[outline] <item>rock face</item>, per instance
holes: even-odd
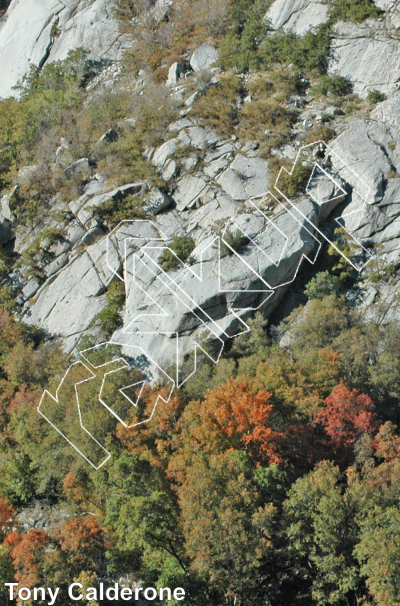
[[[268,161],[257,156],[256,144],[234,144],[186,117],[171,124],[166,132],[166,140],[147,157],[162,176],[170,165],[180,162],[179,175],[169,197],[158,189],[149,190],[145,182],[131,183],[109,191],[99,175],[89,178],[83,174],[84,193],[66,207],[75,217],[64,225],[63,240],[47,247],[51,260],[43,269],[43,278],[23,282],[22,299],[25,321],[40,325],[51,334],[62,338],[63,347],[70,352],[76,348],[82,335],[91,330],[94,318],[107,305],[105,292],[115,275],[125,281],[126,305],[122,326],[112,338],[128,348],[133,339],[165,370],[168,360],[190,353],[205,330],[216,347],[242,329],[252,310],[259,309],[268,317],[276,307],[305,259],[313,263],[320,247],[321,238],[316,232],[347,199],[351,187],[366,190],[359,193],[372,206],[380,203],[389,208],[395,190],[386,184],[398,162],[396,148],[400,149],[397,102],[395,98],[376,107],[373,120],[355,122],[331,145],[337,155],[331,157],[335,179],[321,169],[311,173],[306,196],[297,201],[296,210],[292,209],[267,192],[273,187]],[[149,220],[123,223],[107,238],[98,217],[97,210],[110,203],[122,204],[128,195],[143,199]],[[191,266],[164,274],[158,261],[159,256],[177,235],[189,235],[196,245]],[[358,221],[346,221],[346,226],[377,242],[376,229],[396,213],[390,209],[383,217],[374,219],[367,235],[366,226],[369,216],[365,212]],[[27,250],[38,235],[34,229],[17,235],[16,251]],[[152,296],[163,307],[163,316],[154,321]],[[170,335],[179,335],[179,351],[176,355],[177,339]],[[64,211],[56,202],[54,212]],[[184,147],[189,146],[188,154],[182,158]],[[47,227],[55,227],[51,215]],[[189,299],[182,300],[180,292],[185,292]],[[350,206],[356,198],[353,191]],[[239,246],[232,248],[234,240]],[[134,252],[138,259],[133,263]]]
[[[100,296],[105,290],[105,286],[101,279],[90,255],[86,252],[75,259],[60,272],[49,287],[44,286],[37,295],[37,302],[26,316],[29,322],[43,327],[51,334],[63,337],[64,348],[70,352],[78,341],[84,330],[88,328],[91,322],[97,314],[105,305],[105,296]]]
[[[369,21],[359,24],[347,22],[337,23],[335,36],[332,42],[332,56],[329,67],[329,73],[338,73],[343,76],[350,79],[354,87],[354,92],[363,98],[367,97],[369,91],[375,89],[388,96],[399,89],[400,71],[400,45],[398,39],[391,36],[385,23],[380,21]]]
[[[376,106],[371,115],[372,120],[360,120],[353,123],[333,142],[332,147],[341,157],[341,163],[333,159],[334,169],[353,186],[352,169],[358,173],[365,185],[369,189],[366,212],[358,216],[355,227],[359,236],[380,246],[380,254],[386,253],[387,262],[397,262],[400,257],[400,214],[399,193],[400,179],[397,173],[400,169],[400,92]],[[349,212],[353,209],[350,203]]]
[[[265,20],[273,30],[293,31],[296,35],[303,35],[309,30],[325,22],[328,18],[329,6],[322,1],[314,0],[275,0],[265,16]]]
[[[337,24],[329,70],[350,78],[357,93],[364,97],[374,88],[390,96],[376,107],[366,119],[337,118],[344,112],[335,106],[321,110],[304,97],[295,107],[304,110],[299,124],[310,129],[328,116],[341,133],[331,144],[327,160],[318,164],[319,146],[310,147],[302,167],[314,162],[305,192],[291,201],[279,187],[285,179],[272,183],[270,161],[258,156],[257,142],[224,139],[188,110],[199,94],[181,76],[210,69],[218,58],[218,50],[206,43],[199,47],[189,60],[172,65],[165,94],[180,96],[181,117],[167,127],[157,148],[149,147],[143,155],[163,180],[156,189],[143,181],[122,184],[112,189],[96,171],[96,156],[121,135],[121,128],[134,128],[134,120],[128,118],[104,134],[86,157],[73,162],[65,139],[55,154],[55,163],[80,185],[78,198],[67,202],[56,195],[42,225],[12,231],[11,192],[2,197],[0,217],[0,245],[15,236],[15,253],[29,252],[45,228],[49,234],[64,220],[58,241],[38,240],[43,256],[35,273],[24,257],[11,278],[19,286],[23,320],[44,327],[69,353],[78,348],[81,336],[96,331],[94,320],[107,306],[106,291],[114,279],[125,283],[126,305],[121,311],[123,324],[111,337],[128,351],[134,341],[164,370],[194,350],[211,342],[217,355],[226,340],[246,330],[246,321],[256,309],[269,318],[294,280],[302,262],[314,263],[323,239],[330,240],[338,220],[356,238],[364,256],[368,256],[367,244],[394,264],[400,262],[400,94],[397,90],[400,77],[399,41],[394,35],[397,1],[376,0],[377,5],[388,11],[386,20]],[[115,58],[121,43],[114,21],[108,16],[106,0],[35,0],[19,0],[12,1],[0,34],[0,59],[12,57],[11,67],[0,85],[9,88],[28,68],[30,62],[40,63],[65,56],[71,47],[90,46],[94,58]],[[266,17],[276,31],[293,31],[299,35],[327,20],[328,4],[314,0],[275,0]],[[164,270],[160,257],[178,235],[191,237],[195,247],[188,265],[178,261],[175,268]],[[123,222],[108,235],[107,209],[124,210],[124,202],[137,202],[144,219]],[[271,152],[299,163],[298,126],[293,127],[291,144]],[[18,172],[17,183],[21,188],[35,182],[38,166],[25,166]],[[169,10],[170,0],[157,2],[161,17]],[[186,377],[178,373],[176,380],[181,383]],[[253,103],[251,95],[242,101]],[[376,296],[369,290],[368,301]],[[394,293],[388,288],[388,301]],[[14,51],[18,42],[21,52]],[[212,71],[218,81],[218,70]]]
[[[342,159],[343,167],[336,163],[335,169],[352,185],[352,177],[350,169],[356,171],[370,190],[366,201],[373,205],[381,202],[389,183],[397,176],[397,172],[400,168],[400,133],[399,129],[400,119],[400,94],[398,93],[389,99],[379,104],[371,114],[371,120],[356,120],[333,142],[332,147]]]
[[[0,29],[0,65],[7,66],[6,70],[2,68],[0,83],[0,97],[4,98],[14,94],[12,88],[28,71],[31,64],[41,66],[48,61],[66,58],[69,51],[82,47],[89,49],[91,58],[97,60],[116,60],[119,56],[123,42],[116,21],[111,17],[110,3],[106,0],[12,0]]]
[[[25,280],[21,296],[25,302],[23,320],[42,327],[55,337],[60,337],[64,349],[70,352],[79,347],[80,337],[95,330],[93,323],[98,313],[107,308],[106,291],[113,278],[125,281],[126,304],[123,313],[123,325],[111,337],[129,356],[133,344],[144,351],[162,371],[170,373],[171,364],[178,362],[178,372],[173,377],[180,385],[194,369],[192,361],[185,363],[186,356],[198,348],[212,346],[216,360],[226,340],[246,330],[246,321],[257,308],[267,317],[277,308],[303,262],[315,263],[324,232],[329,236],[337,225],[330,220],[346,208],[345,226],[361,242],[368,241],[381,248],[390,261],[398,262],[400,246],[400,207],[397,194],[400,178],[392,176],[400,165],[400,94],[376,106],[370,120],[355,120],[331,145],[331,174],[324,169],[312,170],[307,192],[293,207],[279,201],[279,194],[273,188],[267,161],[254,156],[254,146],[248,144],[239,149],[227,140],[222,140],[209,130],[195,125],[187,117],[169,126],[177,141],[187,140],[195,151],[202,154],[201,170],[190,167],[180,175],[172,200],[154,188],[146,198],[149,212],[158,215],[148,220],[123,222],[107,237],[96,219],[96,209],[111,200],[122,200],[128,195],[147,196],[146,183],[131,183],[108,192],[102,182],[92,177],[82,197],[68,205],[75,218],[66,225],[63,241],[51,246],[52,260],[44,269],[42,279]],[[196,245],[190,266],[178,264],[177,269],[164,272],[158,258],[177,235],[189,235]],[[155,152],[157,168],[161,173],[178,148],[166,141]],[[34,231],[18,236],[17,249],[24,250],[37,238]],[[232,249],[232,237],[242,244]],[[360,208],[361,197],[368,203]],[[266,192],[270,187],[277,197]]]
[[[400,4],[399,0],[374,0],[375,5],[382,10],[387,12],[386,19],[389,29],[393,28],[398,29],[400,25],[399,6]]]
[[[146,184],[141,182],[106,191],[102,183],[92,178],[81,198],[68,205],[75,218],[69,225],[63,241],[51,247],[53,259],[44,269],[45,281],[41,284],[32,279],[24,288],[25,309],[24,321],[42,326],[52,335],[61,337],[64,349],[71,351],[77,346],[81,337],[90,330],[95,316],[107,305],[105,292],[115,275],[125,281],[126,305],[122,326],[112,338],[128,350],[134,341],[165,371],[178,354],[182,359],[193,350],[195,342],[203,342],[205,332],[217,350],[229,338],[246,330],[246,319],[258,308],[267,316],[275,309],[305,258],[313,263],[321,244],[314,231],[346,197],[345,184],[338,178],[333,183],[325,173],[311,176],[308,198],[304,197],[293,211],[268,193],[270,173],[267,161],[255,156],[254,145],[247,144],[239,150],[230,141],[222,140],[209,130],[195,125],[187,118],[171,125],[169,131],[177,135],[173,141],[186,141],[202,155],[201,170],[193,170],[192,164],[181,174],[171,200],[159,190],[152,190],[148,199],[148,213],[158,214],[150,220],[124,222],[106,237],[96,218],[96,209],[111,200],[123,200],[126,195],[146,196]],[[177,235],[189,235],[196,244],[190,268],[181,264],[181,270],[164,273],[159,263],[159,256]],[[153,162],[161,173],[179,147],[166,141],[154,152]],[[18,245],[21,251],[35,237],[28,234]],[[154,300],[162,307],[162,316],[155,317]],[[234,240],[241,245],[232,248]]]
[[[128,346],[134,344],[140,347],[166,372],[177,358],[179,369],[176,379],[179,385],[186,379],[183,363],[185,355],[193,351],[195,342],[200,345],[212,342],[218,354],[227,339],[247,330],[245,321],[254,309],[260,308],[267,315],[277,305],[285,289],[278,289],[293,280],[303,256],[310,258],[316,242],[311,233],[281,206],[272,226],[263,212],[254,206],[252,212],[240,213],[239,208],[230,229],[239,230],[251,237],[251,241],[239,252],[235,253],[224,239],[226,231],[222,230],[221,239],[210,233],[199,244],[193,252],[194,263],[189,267],[183,268],[167,275],[162,272],[157,262],[158,255],[162,252],[162,244],[150,241],[141,249],[129,252],[126,267],[135,267],[133,275],[126,274],[126,310],[123,327],[114,334],[113,341]],[[315,210],[309,201],[304,201],[301,206],[305,215],[312,221],[316,220]],[[137,225],[133,224],[129,228],[122,226],[125,238],[129,229],[131,238],[136,234]],[[129,260],[134,251],[138,257],[134,264]],[[221,240],[227,251],[220,247]],[[288,240],[281,234],[289,234]],[[119,238],[118,230],[114,237]]]

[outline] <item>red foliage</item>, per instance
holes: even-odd
[[[341,384],[334,388],[330,396],[325,399],[324,406],[321,410],[316,413],[315,418],[318,422],[322,424],[335,447],[342,448],[347,448],[352,446],[355,440],[365,433],[373,434],[377,428],[377,421],[372,410],[373,406],[371,398],[365,394],[359,394],[357,390],[350,391],[345,385]]]
[[[31,529],[26,535],[22,535],[16,532],[10,532],[3,542],[11,547],[11,555],[15,571],[15,579],[22,585],[27,587],[40,585],[40,571],[44,553],[46,546],[50,540],[48,536],[43,530]]]

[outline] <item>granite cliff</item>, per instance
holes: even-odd
[[[154,146],[151,142],[141,153],[153,175],[152,179],[120,180],[104,175],[97,162],[130,131],[135,133],[137,119],[128,114],[108,129],[84,158],[75,156],[68,141],[55,142],[46,162],[74,181],[76,196],[52,193],[45,214],[23,225],[18,220],[19,190],[34,187],[39,165],[20,166],[15,181],[1,193],[0,241],[19,261],[4,282],[15,288],[20,319],[42,327],[70,353],[76,350],[83,336],[105,339],[95,320],[110,306],[108,291],[116,280],[125,291],[119,314],[121,321],[108,337],[123,345],[135,339],[145,351],[153,352],[161,368],[167,366],[175,347],[173,337],[180,334],[179,355],[185,357],[204,336],[217,344],[246,330],[246,320],[258,309],[268,318],[279,307],[285,308],[286,295],[301,268],[312,273],[315,260],[325,254],[339,224],[355,238],[358,260],[375,258],[395,272],[399,262],[400,212],[398,188],[400,181],[400,110],[397,2],[376,1],[381,17],[357,22],[336,20],[332,25],[326,78],[340,78],[350,86],[356,111],[343,110],[329,91],[321,96],[310,90],[310,83],[290,65],[284,68],[297,82],[297,91],[284,102],[290,125],[286,140],[269,146],[267,154],[261,143],[233,130],[223,134],[195,110],[206,92],[218,87],[226,74],[218,49],[206,39],[177,61],[164,65],[161,100],[172,105],[171,116]],[[107,0],[36,1],[12,0],[0,24],[1,96],[7,97],[32,64],[41,69],[80,47],[86,48],[97,71],[89,85],[92,97],[129,91],[143,97],[152,85],[148,70],[142,69],[128,82],[121,74],[122,49],[136,46],[134,38],[122,28]],[[270,37],[294,34],[300,39],[332,20],[328,4],[301,0],[275,0],[264,17]],[[368,314],[396,317],[398,292],[393,272],[372,284],[368,268],[358,276],[359,292],[356,304],[368,306]],[[158,257],[180,237],[190,240],[191,254],[164,270]],[[128,201],[141,207],[140,223],[128,214],[118,226],[104,220],[104,210]],[[146,18],[158,23],[168,22],[169,2],[149,6]],[[302,186],[293,191],[276,167],[281,163],[290,172],[302,171]],[[259,101],[249,91],[235,102],[242,112]],[[165,316],[155,320],[149,316],[158,302]],[[257,77],[250,72],[240,76],[247,87]],[[35,272],[26,258],[35,249]],[[330,129],[320,143],[321,126],[329,124]],[[265,138],[274,136],[273,128],[265,129]],[[371,92],[376,96],[373,104],[365,101]],[[57,231],[56,242],[47,233]]]

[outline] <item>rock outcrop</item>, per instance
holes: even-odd
[[[32,281],[23,288],[24,320],[41,326],[54,336],[61,337],[65,349],[72,352],[81,337],[91,331],[94,318],[107,305],[105,291],[116,274],[125,281],[126,303],[123,325],[112,338],[122,345],[130,345],[135,331],[135,343],[157,358],[156,363],[164,369],[177,342],[171,336],[179,334],[179,355],[185,356],[207,328],[214,343],[222,343],[238,331],[243,331],[252,310],[259,309],[267,316],[275,309],[305,258],[313,262],[320,246],[315,230],[346,197],[344,181],[339,187],[323,174],[313,174],[309,186],[309,196],[300,200],[295,214],[266,190],[271,186],[268,162],[255,154],[254,145],[237,146],[186,118],[170,125],[169,130],[177,136],[163,143],[152,155],[152,162],[162,174],[181,147],[177,144],[183,141],[202,156],[201,169],[197,167],[197,156],[183,171],[170,198],[157,189],[146,195],[146,183],[134,183],[109,191],[93,177],[82,197],[68,205],[74,216],[62,243],[51,246],[52,262],[44,270],[46,278],[43,283]],[[122,200],[125,195],[146,196],[149,214],[157,214],[150,222],[125,222],[106,237],[97,220],[97,210],[111,200]],[[170,286],[166,286],[158,257],[177,235],[189,235],[197,246],[192,255],[192,265],[169,274]],[[151,313],[152,297],[164,310],[159,323],[136,316]],[[32,235],[28,233],[18,244],[20,251],[32,241]],[[132,277],[134,252],[141,261]],[[157,235],[142,232],[150,224]],[[189,298],[183,306],[180,294],[183,290]],[[145,249],[151,245],[153,257]],[[197,315],[201,307],[203,316]]]
[[[194,51],[190,60],[190,65],[194,72],[200,72],[208,69],[218,60],[219,56],[217,49],[210,45],[205,43],[198,48]]]
[[[266,14],[265,20],[273,30],[291,31],[298,35],[304,35],[307,31],[324,23],[328,19],[329,6],[321,0],[275,0]]]
[[[353,84],[355,93],[363,98],[367,97],[369,91],[376,90],[386,95],[390,95],[399,89],[400,73],[400,44],[398,38],[391,35],[384,21],[369,21],[358,24],[348,22],[339,22],[336,26],[332,46],[331,58],[329,68],[329,73],[337,73],[349,79]]]
[[[28,72],[30,65],[42,66],[47,62],[65,58],[71,50],[83,47],[90,51],[90,57],[95,60],[116,60],[120,55],[123,45],[124,37],[120,34],[118,24],[112,17],[109,0],[12,0],[3,21],[0,25],[0,63],[1,67],[0,96],[4,98],[15,94],[13,88],[22,77]]]
[[[218,57],[218,50],[206,43],[170,67],[167,92],[181,106],[180,118],[168,126],[158,147],[148,147],[143,155],[164,182],[153,188],[142,180],[109,188],[101,175],[96,174],[96,162],[107,146],[121,137],[121,125],[109,129],[85,157],[73,162],[67,141],[62,140],[53,160],[66,177],[76,181],[81,195],[68,203],[55,196],[48,216],[42,219],[42,224],[12,231],[11,206],[3,196],[0,217],[0,243],[8,243],[15,234],[14,250],[23,260],[10,278],[20,289],[21,317],[28,323],[37,324],[60,339],[67,352],[75,351],[83,335],[96,334],[96,318],[107,306],[107,289],[115,278],[125,282],[126,305],[121,311],[123,324],[112,337],[126,348],[134,342],[148,352],[159,366],[166,369],[174,358],[193,352],[195,344],[212,341],[215,347],[244,330],[247,318],[258,308],[268,318],[276,308],[305,260],[313,264],[323,242],[331,239],[338,220],[356,238],[366,257],[378,249],[388,263],[400,263],[400,207],[397,194],[400,183],[400,94],[397,90],[400,76],[399,42],[393,35],[396,2],[377,0],[377,4],[388,11],[387,20],[337,24],[329,71],[351,78],[356,93],[365,98],[372,88],[389,95],[365,119],[349,119],[339,107],[310,101],[306,93],[292,102],[298,115],[290,143],[272,153],[305,166],[314,163],[305,193],[296,196],[292,206],[271,177],[271,162],[258,154],[257,143],[219,136],[189,110],[201,93],[195,89],[193,73],[211,69]],[[25,40],[24,54],[11,65],[8,82],[25,72],[29,63],[62,58],[70,48],[88,44],[99,26],[107,33],[91,47],[94,58],[114,58],[122,42],[103,0],[70,0],[62,5],[56,0],[46,0],[35,14],[37,19]],[[300,35],[328,19],[328,4],[309,0],[274,1],[266,17],[277,31],[293,31]],[[307,149],[308,157],[299,160],[297,135],[327,120],[340,127],[327,159],[319,161],[320,147]],[[177,236],[191,237],[194,247],[188,266],[177,262],[177,268],[163,272],[160,256]],[[102,217],[107,208],[123,208],[124,200],[139,202],[141,222],[124,221],[107,236],[110,224]],[[0,33],[0,53],[12,53],[11,24],[18,24],[21,1],[13,0]],[[34,165],[21,168],[16,179],[19,187],[27,187],[39,168]],[[28,256],[33,243],[44,254],[32,273]],[[58,241],[40,237],[43,229],[58,230]],[[170,2],[162,2],[157,7],[168,12]],[[218,69],[212,70],[213,84],[218,84]],[[238,105],[252,102],[251,96],[238,100]],[[135,127],[135,120],[127,118],[126,124]],[[387,298],[393,297],[393,289],[388,289]],[[58,216],[66,217],[60,226]]]
[[[341,162],[333,161],[335,170],[353,186],[351,168],[360,176],[369,189],[366,212],[357,219],[357,232],[361,238],[367,239],[379,246],[380,254],[384,254],[388,263],[398,262],[400,258],[400,180],[398,172],[400,168],[400,92],[378,105],[371,114],[371,120],[358,120],[353,123],[333,142],[332,147],[341,158]]]
[[[399,12],[400,4],[399,0],[374,0],[375,5],[382,10],[386,12],[386,21],[389,29],[393,28],[397,30],[400,26],[400,19]]]

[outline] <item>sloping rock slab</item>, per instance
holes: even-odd
[[[74,260],[59,273],[55,279],[44,284],[36,302],[30,310],[23,317],[24,321],[30,324],[39,325],[53,335],[64,337],[63,343],[65,350],[70,351],[74,348],[82,333],[87,330],[95,316],[106,306],[106,297],[103,293],[105,289],[104,285],[97,272],[89,254],[85,253]]]
[[[328,17],[329,5],[317,0],[275,0],[264,18],[273,30],[291,31],[298,35],[303,35],[310,29],[318,26],[326,21]]]
[[[337,23],[335,35],[332,40],[332,57],[329,67],[329,73],[338,73],[342,76],[350,79],[353,84],[354,92],[363,98],[367,97],[369,91],[374,89],[388,96],[399,89],[400,71],[400,42],[390,36],[385,23],[371,20],[365,23],[357,24],[346,22]]]

